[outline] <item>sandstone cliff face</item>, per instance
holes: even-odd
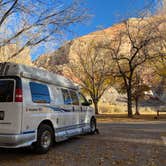
[[[38,66],[36,67],[41,67],[46,69],[50,71],[61,73],[62,72],[63,74],[63,68],[68,62],[69,64],[69,60],[73,58],[76,58],[76,52],[81,41],[83,41],[87,43],[87,45],[92,41],[99,42],[103,42],[108,39],[114,39],[119,32],[120,31],[125,29],[125,27],[124,23],[118,23],[120,24],[113,25],[113,26],[106,29],[100,30],[75,39],[65,44],[54,52],[45,54],[40,56],[39,58],[34,61],[34,65]],[[126,42],[123,42],[123,53],[129,51],[129,45],[128,41],[124,41]],[[132,18],[127,21],[129,21],[131,25],[138,24],[138,19],[134,18]]]
[[[3,47],[1,47],[0,52],[0,62],[8,62],[6,61],[13,62],[23,64],[31,66],[33,65],[32,60],[31,62],[30,50],[29,48],[25,48],[21,53],[14,57],[10,59],[10,58],[13,54],[14,53],[17,51],[17,46],[15,44],[11,44]]]
[[[42,55],[36,60],[33,62],[35,66],[46,69],[49,71],[51,71],[57,73],[62,74],[67,63],[69,63],[70,50],[71,44],[72,46],[73,41],[66,43],[65,45],[55,51],[54,52]]]
[[[67,71],[63,70],[68,66],[66,66],[69,62],[70,59],[75,58],[76,58],[76,54],[75,51],[77,50],[78,46],[80,43],[80,41],[85,41],[87,44],[93,40],[97,41],[101,41],[103,40],[108,36],[111,38],[113,38],[120,29],[124,28],[124,25],[122,24],[117,24],[112,27],[102,30],[97,31],[81,37],[75,39],[67,43],[66,44],[55,51],[47,54],[42,55],[36,59],[33,63],[38,67],[47,69],[47,70],[61,74],[63,74]]]

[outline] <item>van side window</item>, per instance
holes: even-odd
[[[72,103],[71,100],[70,95],[68,91],[69,90],[63,89],[62,88],[62,92],[64,103],[64,104],[69,105]]]
[[[32,98],[32,101],[35,103],[50,103],[50,97],[48,87],[45,85],[33,82],[30,82],[30,86]]]
[[[87,105],[88,101],[87,100],[83,94],[79,93],[79,98],[81,105]]]
[[[72,100],[72,104],[75,105],[79,105],[79,102],[77,94],[75,91],[70,91],[71,98]]]

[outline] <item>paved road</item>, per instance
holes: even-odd
[[[23,149],[19,149],[15,150],[11,149],[0,149],[0,166],[6,165],[9,166],[46,166],[55,165],[62,166],[60,165],[69,166],[96,166],[100,165],[105,166],[111,166],[115,165],[120,166],[166,166],[166,142],[164,143],[166,140],[166,121],[149,121],[147,122],[142,122],[118,123],[112,122],[108,123],[100,123],[98,126],[100,131],[100,135],[90,135],[78,136],[71,139],[62,143],[58,143],[50,150],[48,154],[42,155],[37,155],[27,150]]]

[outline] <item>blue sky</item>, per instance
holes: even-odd
[[[89,12],[92,16],[92,18],[87,22],[83,24],[75,25],[70,27],[74,34],[68,34],[68,37],[67,35],[66,40],[72,40],[72,39],[77,37],[82,36],[95,31],[102,28],[106,28],[112,26],[112,25],[117,23],[124,19],[131,17],[135,17],[138,11],[139,11],[144,8],[147,4],[148,4],[153,0],[86,0],[86,6],[89,10]],[[35,51],[31,54],[33,59],[37,58],[38,56],[42,54],[46,51],[44,47],[40,47],[40,49],[36,51]],[[64,1],[69,2],[68,0],[64,0]]]
[[[76,35],[80,36],[85,35],[89,33],[97,30],[101,28],[106,28],[111,26],[116,23],[117,23],[121,20],[125,19],[129,17],[135,17],[137,12],[145,7],[151,0],[88,0],[90,1],[87,0],[87,7],[89,8],[89,12],[93,15],[90,21],[84,25],[79,25],[75,27],[75,25],[72,29],[76,34]],[[70,34],[69,39],[75,38],[74,37],[76,36],[71,36]]]

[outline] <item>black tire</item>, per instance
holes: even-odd
[[[53,143],[54,135],[52,128],[49,125],[45,124],[41,124],[39,127],[37,137],[37,141],[34,145],[35,152],[39,154],[44,154],[48,152]]]
[[[90,129],[91,129],[90,133],[93,134],[96,132],[96,119],[93,117],[92,116],[90,123]]]

